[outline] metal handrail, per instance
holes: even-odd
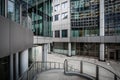
[[[45,62],[37,61],[33,63],[32,63],[28,69],[17,79],[20,80],[33,80],[35,78],[36,74],[37,74],[44,71],[48,70],[57,69],[63,69],[64,67],[63,63],[57,62]],[[31,76],[31,74],[32,74],[32,75]]]
[[[32,68],[35,63],[36,62],[32,63],[28,69],[17,79],[20,80],[21,80],[24,75]]]
[[[83,71],[82,66],[83,68],[83,63],[87,63],[92,64],[96,66],[96,80],[99,80],[98,76],[99,78],[99,67],[100,67],[108,71],[114,75],[114,80],[115,80],[119,79],[120,80],[120,77],[120,76],[119,76],[115,73],[109,69],[97,64],[90,62],[81,60],[69,59],[65,59],[64,64],[65,65],[67,66],[64,66],[68,68],[69,67],[68,64],[69,66],[68,62],[72,60],[73,61],[79,61],[81,65],[80,66],[81,70],[80,68],[80,73],[83,73],[82,69]],[[69,69],[63,69],[68,71],[63,71],[65,72],[69,71],[67,70]],[[66,63],[67,63],[67,64],[66,65]],[[73,66],[73,65],[72,64],[72,66]],[[78,68],[78,70],[79,70],[79,69]],[[91,75],[90,74],[90,76],[91,76]]]
[[[20,80],[33,80],[35,78],[36,74],[37,74],[44,71],[48,70],[57,69],[64,69],[64,73],[69,72],[69,71],[68,67],[69,68],[72,70],[74,70],[75,73],[79,73],[77,72],[75,72],[75,70],[79,71],[80,70],[79,74],[80,73],[85,73],[83,71],[83,67],[84,63],[87,63],[92,64],[96,66],[96,74],[95,79],[98,80],[99,80],[99,69],[100,67],[108,71],[114,75],[114,80],[118,80],[119,79],[120,80],[120,77],[112,71],[100,65],[86,61],[80,60],[67,59],[63,62],[65,63],[55,62],[43,62],[39,61],[32,63],[28,69],[27,68],[26,72],[25,72],[21,75],[22,76],[17,79]],[[68,63],[70,60],[75,61],[79,61],[80,65],[81,64],[79,69],[75,69],[73,65],[69,65]]]

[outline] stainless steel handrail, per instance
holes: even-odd
[[[44,71],[48,70],[57,69],[63,69],[64,68],[64,64],[63,63],[55,62],[44,62],[38,61],[33,63],[32,63],[30,67],[26,70],[27,71],[23,73],[18,79],[19,80],[33,80],[35,78],[36,74],[37,74]]]
[[[80,74],[83,74],[84,72],[84,67],[87,66],[83,64],[87,63],[95,65],[96,73],[95,71],[95,76],[92,77],[95,77],[96,80],[101,80],[103,79],[99,79],[100,75],[99,71],[100,73],[100,68],[102,68],[107,71],[108,71],[114,75],[114,78],[110,80],[120,80],[120,77],[112,71],[100,65],[93,63],[87,61],[79,60],[66,59],[64,62],[64,65],[63,63],[55,62],[42,62],[38,61],[40,62],[35,62],[31,64],[31,66],[25,71],[27,72],[25,72],[21,75],[22,76],[17,79],[20,80],[33,80],[38,73],[48,70],[57,69],[64,69],[64,73],[69,72],[72,70],[76,73],[79,73],[75,71],[79,71]],[[74,61],[78,61],[80,63],[77,65],[81,66],[77,69],[73,68],[78,64],[73,65],[69,65],[70,60]],[[87,74],[91,76],[93,75],[89,74]]]
[[[94,77],[96,78],[96,80],[99,80],[100,74],[99,73],[100,70],[98,69],[102,68],[107,71],[111,73],[114,75],[114,79],[113,80],[120,80],[120,76],[117,75],[117,74],[112,71],[110,69],[103,67],[103,66],[90,62],[87,61],[83,61],[83,60],[67,59],[64,61],[64,72],[70,72],[68,68],[69,68],[70,64],[69,64],[70,61],[79,61],[80,64],[78,64],[80,66],[79,69],[76,70],[79,70],[79,71],[82,74],[83,73],[83,65],[84,63],[89,63],[89,64],[92,64],[96,66],[95,68],[96,68],[96,76],[93,76]],[[72,65],[73,67],[72,68],[74,68],[74,66],[76,66],[77,64],[76,65]],[[92,76],[91,74],[90,76]],[[85,66],[85,65],[84,65]],[[89,74],[88,74],[89,75]],[[105,76],[105,75],[104,75]]]

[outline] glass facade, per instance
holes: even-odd
[[[99,0],[71,0],[71,9],[70,7],[71,11],[71,21],[72,35],[71,33],[72,37],[90,36],[98,36],[99,34],[99,30],[98,32],[99,26]]]
[[[105,45],[105,55],[106,59],[110,60],[110,59],[118,61],[120,61],[120,44],[119,43],[117,44],[108,43],[106,44]]]
[[[5,0],[0,0],[0,15],[5,16]]]
[[[63,10],[68,8],[68,2],[66,1],[67,2],[63,2],[61,5]]]
[[[66,12],[64,13],[62,13],[62,19],[67,19],[68,17],[68,13]]]
[[[52,36],[51,24],[52,26],[51,22],[52,24],[52,9],[51,0],[43,1],[44,2],[38,1],[37,0],[33,2],[37,5],[34,5],[32,1],[29,3],[33,6],[30,8],[29,9],[29,14],[30,12],[29,16],[30,15],[32,19],[32,29],[34,33],[35,36],[39,36],[50,37]],[[39,4],[36,4],[37,3]]]
[[[60,1],[58,0],[54,0],[54,3],[58,3]]]
[[[68,43],[63,42],[65,43],[54,42],[56,43],[53,43],[53,52],[57,53],[66,54],[67,56],[68,50]]]
[[[14,0],[8,0],[8,10],[7,14],[9,19],[11,19],[11,20],[16,22],[19,23],[20,23],[20,1]]]
[[[10,60],[8,56],[6,57],[0,58],[0,80],[9,80],[10,78],[10,74],[9,76],[10,70],[10,64],[9,60]]]
[[[77,55],[90,56],[98,57],[99,53],[99,44],[95,43],[76,43],[76,53]]]
[[[54,10],[56,12],[60,10],[60,5],[58,4],[59,5],[55,5]]]
[[[60,31],[58,30],[55,31],[55,35],[56,39],[58,37],[60,37]]]
[[[58,14],[56,15],[55,16],[55,21],[61,20],[60,19],[60,15]]]
[[[62,37],[68,37],[68,33],[67,30],[62,30]]]
[[[120,0],[105,0],[105,35],[107,36],[120,35]]]
[[[35,36],[41,36],[48,37],[52,37],[52,29],[51,31],[52,23],[52,0],[43,1],[39,0],[8,0],[7,3],[7,18],[20,24],[24,27],[26,27],[32,29],[33,32]],[[5,0],[0,0],[0,15],[4,16],[5,14]],[[38,3],[40,4],[37,4]]]

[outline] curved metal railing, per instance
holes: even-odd
[[[57,69],[64,69],[64,64],[63,63],[55,62],[36,62],[32,63],[30,67],[29,66],[28,70],[25,71],[27,72],[25,72],[21,75],[22,76],[17,79],[19,80],[33,80],[38,73],[48,70]]]
[[[81,74],[88,75],[90,78],[90,76],[94,78],[96,80],[120,80],[120,77],[112,71],[100,65],[93,63],[85,61],[79,60],[66,59],[64,62],[64,72],[67,73],[72,73],[72,72]]]
[[[94,79],[93,78],[96,80],[120,80],[120,77],[112,71],[104,67],[97,64],[85,61],[80,60],[82,61],[76,60],[67,59],[64,61],[64,65],[63,63],[55,62],[35,62],[31,64],[31,65],[25,73],[23,73],[21,77],[17,79],[20,80],[33,80],[38,73],[48,70],[57,69],[64,69],[64,72],[65,74],[68,73],[81,74],[86,76],[87,77],[94,77],[90,79]]]

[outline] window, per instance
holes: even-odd
[[[54,0],[55,3],[58,3],[60,1],[58,0]]]
[[[14,13],[15,7],[14,6],[14,2],[9,0],[8,3],[8,18],[14,21],[15,14]]]
[[[62,5],[62,9],[67,9],[68,5],[67,2],[63,2]]]
[[[68,13],[66,12],[67,13],[62,13],[62,19],[67,19],[68,17]]]
[[[58,21],[60,17],[60,15],[58,14],[56,15],[55,16],[55,21]]]
[[[60,37],[60,31],[58,30],[56,31],[55,32],[55,37]]]
[[[68,33],[67,30],[62,30],[62,37],[67,37],[68,36],[67,33]]]
[[[19,1],[15,0],[8,0],[8,10],[7,17],[13,21],[18,22],[16,23],[20,23],[20,5]],[[26,11],[27,11],[27,10],[26,9]]]
[[[0,15],[4,16],[5,14],[5,0],[0,0]]]
[[[10,58],[11,57],[8,56],[0,58],[0,80],[9,80],[10,78],[9,74],[10,72],[10,67],[9,69],[10,65],[10,60],[9,62]],[[7,76],[7,77],[6,78],[6,76]]]
[[[54,10],[55,12],[60,10],[60,5],[55,5]]]

